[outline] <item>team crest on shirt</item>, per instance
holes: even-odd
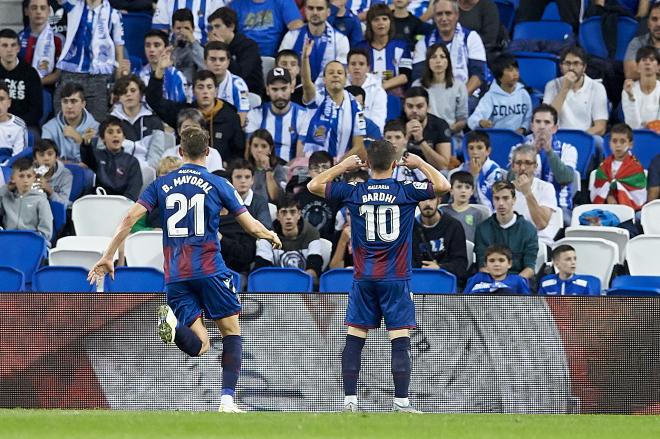
[[[325,138],[326,134],[326,128],[324,125],[320,125],[315,128],[314,133],[313,135],[315,139],[323,140]]]
[[[415,188],[420,190],[424,190],[428,189],[428,183],[426,182],[414,182],[412,183]]]

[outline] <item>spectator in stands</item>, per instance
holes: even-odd
[[[300,78],[300,59],[297,53],[291,50],[282,50],[276,55],[275,66],[283,68],[289,71],[291,78],[292,93],[291,94],[291,101],[299,105],[304,105],[302,96],[303,90]]]
[[[192,12],[188,9],[178,9],[172,16],[172,50],[171,54],[175,68],[182,72],[188,83],[192,83],[196,72],[205,69],[204,56],[204,48],[194,36],[195,21]]]
[[[159,206],[152,208],[152,210],[141,217],[135,224],[131,230],[131,233],[135,233],[139,231],[152,230],[161,228],[161,211]],[[181,158],[177,156],[164,156],[160,161],[156,170],[158,178],[159,177],[166,175],[180,168],[184,164]]]
[[[36,175],[35,188],[40,189],[44,192],[49,200],[58,202],[68,207],[71,206],[70,198],[73,181],[73,175],[58,158],[59,155],[57,145],[51,139],[39,139],[33,148],[33,153],[36,170]]]
[[[451,132],[447,122],[428,113],[429,95],[422,87],[412,87],[405,93],[404,104],[404,114],[401,119],[405,123],[408,136],[408,151],[413,152],[438,169],[451,169],[453,164],[451,160]]]
[[[475,207],[470,205],[470,200],[474,192],[474,178],[469,172],[463,171],[457,171],[452,174],[450,178],[451,188],[451,203],[441,209],[443,214],[452,217],[460,222],[464,230],[465,236],[468,241],[474,242],[476,229],[478,225],[484,221],[487,217],[483,212]]]
[[[416,217],[413,233],[412,256],[412,266],[416,268],[443,269],[453,274],[462,281],[466,274],[467,265],[466,240],[464,230],[459,221],[448,215],[442,214],[439,209],[440,199],[436,198],[419,202],[420,215]]]
[[[362,29],[360,19],[348,9],[346,7],[347,0],[331,0],[331,14],[328,20],[329,24],[348,38],[351,47],[355,47],[364,38]]]
[[[22,152],[24,148],[28,147],[28,135],[27,128],[24,121],[19,117],[9,112],[12,102],[9,87],[7,83],[0,81],[0,163],[12,156]]]
[[[482,40],[485,48],[488,60],[493,59],[499,53],[499,47],[498,43],[500,34],[501,26],[498,9],[495,3],[490,0],[458,0],[459,12],[459,22],[465,29],[469,29],[478,33]]]
[[[468,96],[472,96],[475,91],[485,84],[486,64],[486,52],[481,38],[477,32],[465,28],[458,22],[459,14],[458,3],[454,0],[436,0],[433,4],[433,17],[437,28],[429,35],[417,42],[414,54],[413,61],[415,69],[421,69],[428,47],[436,43],[444,43],[449,49],[454,78],[458,81],[466,84]]]
[[[53,140],[59,148],[60,159],[65,162],[81,162],[80,146],[84,139],[88,141],[97,134],[99,124],[86,109],[85,91],[82,85],[76,82],[62,84],[59,89],[61,111],[57,113],[55,117],[47,122],[42,129],[42,138]]]
[[[254,268],[269,267],[275,267],[298,268],[310,274],[316,284],[322,271],[323,261],[321,255],[321,243],[318,230],[305,221],[302,217],[300,207],[291,194],[285,194],[277,203],[277,218],[273,224],[273,228],[282,242],[282,249],[274,249],[267,240],[258,239]]]
[[[605,134],[607,123],[609,117],[606,91],[600,80],[595,80],[586,75],[587,57],[585,50],[576,46],[572,46],[561,52],[560,59],[560,68],[563,76],[559,78],[549,81],[546,85],[543,99],[543,103],[552,105],[557,111],[559,115],[559,121],[558,125],[560,129],[573,129],[582,130],[597,137],[598,144],[603,145],[601,136]]]
[[[249,91],[247,85],[243,79],[235,75],[228,70],[231,58],[229,47],[226,43],[218,41],[213,41],[208,43],[204,49],[204,60],[206,64],[206,68],[216,75],[217,86],[217,97],[234,106],[239,116],[241,123],[241,127],[245,126],[247,113],[250,109],[250,104],[248,95]]]
[[[40,76],[42,85],[54,87],[60,76],[60,70],[56,68],[56,63],[61,53],[64,41],[64,37],[52,28],[48,19],[50,8],[47,0],[25,0],[24,5],[24,11],[30,23],[19,33],[20,49],[19,57],[34,68]]]
[[[485,269],[469,278],[463,294],[485,293],[506,294],[531,294],[528,278],[523,277],[522,274],[509,274],[512,268],[513,256],[512,251],[506,245],[496,244],[488,247],[485,252]]]
[[[648,33],[635,37],[629,43],[624,58],[624,72],[627,79],[637,80],[641,77],[637,67],[637,53],[642,47],[649,46],[653,47],[660,52],[660,2],[655,2],[651,7],[648,20]]]
[[[559,209],[557,203],[557,196],[553,185],[536,177],[537,167],[537,151],[534,145],[522,145],[513,150],[511,168],[506,178],[512,182],[516,190],[516,198],[514,206],[515,211],[536,227],[539,240],[550,246],[554,241],[555,236],[563,224],[555,219],[554,213]]]
[[[475,252],[478,266],[482,272],[486,272],[485,263],[485,257],[486,249],[494,244],[505,245],[511,250],[513,256],[510,272],[530,280],[534,275],[536,258],[538,251],[538,241],[536,228],[521,215],[513,211],[516,200],[516,190],[512,183],[501,181],[493,185],[493,203],[496,213],[477,226],[475,237]]]
[[[365,39],[359,46],[368,50],[371,61],[371,70],[380,80],[384,89],[391,94],[402,96],[405,89],[409,83],[412,73],[412,57],[410,52],[409,45],[406,41],[394,39],[395,31],[394,17],[390,8],[386,4],[380,3],[370,7],[367,13]]]
[[[308,155],[319,150],[328,151],[333,158],[340,159],[345,156],[356,154],[366,159],[366,153],[363,139],[366,133],[366,124],[362,110],[353,96],[344,89],[347,78],[347,74],[343,64],[333,61],[327,64],[323,72],[323,81],[326,93],[318,93],[311,77],[310,59],[313,42],[309,41],[305,45],[303,51],[303,60],[301,73],[303,88],[303,101],[310,109],[310,120],[304,143],[304,154]]]
[[[394,39],[402,40],[407,42],[412,51],[417,41],[418,37],[422,37],[433,31],[433,27],[423,21],[408,9],[412,0],[393,0],[391,3],[393,10],[393,21],[395,29]]]
[[[170,126],[177,126],[177,116],[183,108],[198,108],[204,116],[210,133],[211,146],[218,150],[224,162],[237,158],[243,157],[245,147],[244,134],[241,128],[239,116],[232,106],[217,98],[217,82],[216,75],[207,70],[198,71],[193,82],[193,91],[194,101],[190,104],[176,102],[164,99],[162,93],[164,71],[172,65],[170,57],[165,54],[161,57],[146,89],[146,100],[149,105],[163,121]]]
[[[524,135],[529,129],[532,107],[531,99],[523,84],[519,82],[519,70],[518,63],[512,55],[500,55],[492,61],[492,70],[497,82],[492,84],[487,93],[482,97],[473,113],[468,119],[468,125],[470,129],[485,128],[510,129]]]
[[[230,181],[242,199],[244,204],[252,216],[268,228],[272,228],[272,222],[267,199],[255,193],[253,189],[254,183],[254,174],[255,170],[253,165],[245,159],[239,158],[232,161],[229,165],[227,171]]]
[[[285,163],[275,154],[274,147],[274,142],[272,137],[268,130],[259,128],[250,137],[247,149],[247,159],[254,167],[254,182],[253,189],[255,193],[265,198],[271,202],[276,202],[282,194],[286,184],[287,172],[283,166]]]
[[[238,32],[238,19],[235,11],[228,7],[222,7],[213,12],[209,17],[209,41],[218,41],[223,42],[228,45],[231,56],[230,57],[229,71],[233,74],[243,79],[248,87],[249,91],[258,95],[263,95],[264,89],[264,81],[262,71],[262,63],[259,51],[259,47],[255,41]]]
[[[45,192],[34,187],[36,175],[31,158],[25,157],[15,161],[12,166],[11,182],[0,188],[0,217],[2,217],[2,227],[7,230],[30,230],[39,233],[49,243],[53,230],[53,217]]]
[[[209,31],[210,16],[215,11],[226,4],[226,0],[158,0],[155,9],[152,21],[152,28],[168,31],[173,30],[176,32],[176,21],[173,15],[182,8],[187,8],[195,13],[198,19],[193,21],[193,27],[190,29],[192,37],[201,44],[206,44]]]
[[[520,0],[517,11],[516,18],[516,22],[531,21],[537,21],[541,20],[546,7],[552,0]],[[559,13],[561,20],[571,25],[575,33],[577,34],[579,24],[582,18],[582,0],[556,0]]]
[[[28,127],[38,133],[39,129],[39,123],[42,113],[42,90],[41,79],[37,71],[29,64],[18,58],[20,43],[17,33],[10,29],[1,29],[0,34],[0,79],[7,84],[11,101],[11,113],[23,120]]]
[[[293,0],[233,0],[229,6],[236,12],[238,19],[238,30],[247,37],[253,39],[259,46],[260,56],[275,57],[282,36],[286,30],[293,30],[301,28],[304,24],[301,18],[300,13]]]
[[[382,136],[382,131],[375,122],[368,117],[365,116],[364,120],[366,125],[366,139],[380,139]],[[362,87],[354,85],[350,85],[345,88],[356,100],[361,107],[364,107],[366,98],[366,94],[364,89]]]
[[[660,154],[657,154],[651,162],[648,170],[647,187],[647,201],[649,202],[660,198]]]
[[[576,274],[577,256],[575,249],[569,245],[564,244],[556,247],[552,253],[552,259],[556,273],[547,275],[540,280],[539,295],[600,295],[600,283],[592,278]]]
[[[107,116],[109,96],[108,85],[114,71],[117,77],[130,73],[130,61],[124,57],[123,25],[120,12],[112,7],[108,0],[67,0],[63,7],[67,13],[67,31],[65,43],[56,67],[61,70],[60,83],[76,82],[84,85],[86,107],[96,120],[103,120]],[[56,88],[54,99],[55,111],[59,111],[61,97],[59,93],[60,89]],[[36,106],[36,102],[31,100],[31,105]]]
[[[178,133],[180,133],[187,128],[192,126],[196,126],[200,128],[207,129],[207,124],[202,113],[198,109],[192,108],[184,108],[178,112],[176,129]],[[223,162],[219,152],[216,148],[211,147],[206,158],[206,166],[210,173],[211,172],[224,169]],[[175,157],[182,160],[183,158],[178,145],[163,152],[163,157]]]
[[[383,138],[393,144],[400,156],[402,156],[407,151],[408,143],[408,138],[405,124],[399,119],[394,119],[387,122],[384,129]],[[404,181],[419,182],[427,180],[426,176],[418,169],[410,169],[406,166],[402,164],[398,164],[394,170],[392,176],[393,179],[399,181]]]
[[[363,106],[364,116],[374,122],[382,133],[387,115],[387,95],[382,85],[382,80],[374,74],[370,73],[370,68],[369,53],[364,49],[351,49],[347,56],[348,62],[348,78],[347,85],[357,86],[362,88],[365,93],[365,98]]]
[[[140,69],[139,76],[144,84],[148,84],[153,71],[157,67],[159,60],[167,50],[171,50],[169,47],[168,35],[163,31],[154,29],[146,33],[144,41],[144,49],[148,63]],[[177,102],[185,102],[192,100],[192,94],[190,90],[190,85],[185,76],[175,66],[170,66],[164,71],[163,86],[163,98]]]
[[[612,127],[610,134],[610,147],[613,155],[608,156],[598,167],[593,185],[589,188],[592,202],[598,204],[621,204],[629,206],[636,210],[640,210],[643,205],[647,200],[646,183],[646,177],[643,167],[631,152],[633,144],[633,131],[627,124],[617,124]]]
[[[135,75],[128,75],[120,78],[116,81],[113,90],[113,94],[118,101],[112,108],[111,115],[121,120],[123,132],[126,139],[134,143],[133,154],[139,160],[155,169],[164,153],[174,142],[169,140],[172,135],[164,133],[164,125],[160,118],[143,101],[144,92],[146,88],[143,82]]]
[[[422,77],[414,82],[412,86],[421,86],[429,93],[429,113],[447,122],[453,135],[460,135],[467,124],[468,110],[468,101],[467,90],[464,83],[454,80],[450,54],[445,44],[437,43],[430,46],[427,51]]]
[[[109,115],[99,127],[99,135],[105,147],[100,149],[93,141],[83,140],[80,150],[82,162],[95,172],[96,176],[95,184],[96,188],[103,188],[108,195],[121,195],[134,201],[139,197],[142,186],[142,176],[139,161],[132,155],[123,151],[124,136],[121,119]]]
[[[649,122],[660,120],[660,81],[656,78],[660,72],[658,68],[660,61],[660,50],[650,46],[646,46],[639,49],[636,56],[637,66],[637,71],[639,74],[639,80],[626,79],[624,83],[622,94],[622,107],[626,123],[633,129],[648,128]]]
[[[468,133],[466,140],[466,147],[467,159],[461,168],[464,171],[469,172],[473,179],[474,197],[474,202],[487,206],[493,212],[492,197],[492,188],[495,183],[503,179],[503,174],[502,170],[497,163],[490,158],[491,149],[490,138],[487,132],[481,131],[472,131]]]

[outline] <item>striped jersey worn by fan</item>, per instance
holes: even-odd
[[[410,279],[412,251],[411,243],[415,209],[419,201],[436,198],[431,182],[402,182],[389,178],[387,179],[371,179],[363,183],[352,183],[334,182],[326,184],[326,199],[335,200],[346,205],[349,209],[351,217],[351,237],[353,245],[354,273],[355,280],[393,281]]]
[[[161,210],[160,217],[163,233],[164,270],[166,282],[170,283],[179,281],[203,278],[229,272],[220,254],[220,242],[218,238],[218,228],[220,220],[220,211],[225,208],[236,217],[247,210],[241,198],[232,185],[225,179],[211,173],[204,167],[192,164],[186,164],[180,168],[157,179],[146,188],[138,201],[142,205],[149,211],[157,207]]]

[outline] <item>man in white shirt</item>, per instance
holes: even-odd
[[[636,66],[639,78],[636,82],[631,79],[625,79],[622,94],[622,105],[625,121],[633,130],[642,128],[647,129],[649,123],[660,119],[660,80],[657,79],[658,67],[660,63],[660,53],[655,47],[649,46],[644,46],[637,51],[636,59],[637,63]]]
[[[387,95],[378,76],[369,73],[370,65],[368,52],[364,49],[352,49],[348,54],[347,58],[348,64],[348,81],[347,85],[359,86],[364,90],[366,95],[364,107],[364,113],[366,117],[374,122],[382,133],[387,115]]]

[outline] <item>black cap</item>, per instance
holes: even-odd
[[[275,80],[281,80],[290,83],[291,81],[291,76],[288,69],[280,67],[275,67],[268,72],[267,77],[266,84],[268,85],[272,84]]]

